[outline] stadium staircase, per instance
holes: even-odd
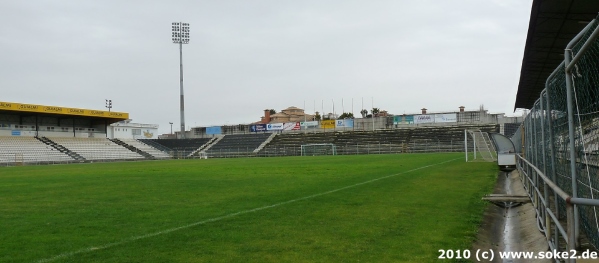
[[[213,137],[212,139],[202,146],[195,151],[197,153],[201,152],[205,152],[210,149],[210,148],[216,144],[225,137],[223,136],[219,136],[217,137]]]
[[[43,137],[35,137],[35,138],[43,143],[52,147],[60,152],[61,152],[69,156],[76,161],[85,162],[86,160],[84,157],[75,152],[70,150],[46,137],[41,136]]]
[[[205,150],[209,148],[213,145],[219,140],[223,138],[220,136],[218,137],[214,137],[208,141],[208,142],[201,146],[197,149],[192,152],[187,156],[191,157],[194,156],[198,156],[201,154],[199,153],[205,152]]]
[[[140,150],[149,154],[152,158],[149,159],[170,159],[171,157],[168,152],[168,150],[163,150],[153,146],[147,144],[136,139],[130,138],[121,138],[117,139]]]
[[[172,154],[172,150],[160,144],[155,142],[152,140],[145,140],[143,139],[138,141],[141,141],[139,142],[145,144],[162,152],[163,152],[169,156],[167,157],[172,157],[171,154]]]
[[[146,152],[141,150],[134,146],[126,143],[119,139],[115,138],[116,139],[108,139],[118,145],[120,145],[129,150],[133,152],[141,155],[147,159],[151,160],[156,159],[154,156]]]
[[[271,142],[269,141],[273,141],[272,140],[276,135],[276,133],[273,133],[263,142],[252,152],[257,153],[261,150],[269,143]]]

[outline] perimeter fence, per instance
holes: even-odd
[[[595,248],[599,248],[599,220],[595,203],[599,203],[599,50],[599,26],[596,18],[565,47],[564,60],[546,80],[545,88],[527,116],[520,130],[512,138],[513,142],[520,143],[523,158],[537,168],[562,190],[573,198],[594,199],[585,205],[577,204],[574,210],[574,233],[577,241],[581,231]],[[559,198],[558,193],[537,177],[532,182],[540,193],[548,192],[545,208],[536,210],[544,219],[551,210],[559,220],[566,220],[567,199]],[[550,244],[560,248],[559,236],[547,237]],[[532,170],[524,170],[521,166],[521,174],[535,174]],[[553,229],[555,234],[558,229]]]

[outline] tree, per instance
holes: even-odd
[[[380,109],[378,108],[372,108],[371,112],[371,114],[372,112],[371,117],[378,117],[379,113],[380,113]]]
[[[338,119],[354,119],[354,117],[353,113],[345,113],[345,112],[339,116]]]
[[[364,109],[363,108],[360,112],[360,113],[362,116],[362,118],[365,118],[367,116],[368,112],[368,110]]]
[[[320,121],[322,117],[321,116],[319,113],[320,112],[316,112],[314,116],[314,120],[319,121]]]
[[[276,110],[272,109],[269,110],[270,114],[276,114]]]

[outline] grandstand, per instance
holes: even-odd
[[[299,133],[277,134],[263,149],[258,152],[258,156],[282,156],[301,155],[301,145],[312,144],[334,144],[336,147],[337,154],[379,154],[402,153],[437,152],[460,152],[464,150],[464,130],[469,129],[473,129],[480,130],[484,132],[498,132],[499,125],[495,124],[483,124],[481,125],[465,125],[441,127],[437,126],[392,129],[371,131],[354,131],[319,133]]]
[[[108,139],[108,126],[113,123],[128,120],[128,113],[40,105],[6,102],[0,102],[0,165],[39,164],[82,162],[138,160],[171,158],[166,153],[133,139]]]
[[[11,165],[20,163],[33,164],[98,161],[147,160],[177,158],[195,158],[201,154],[213,158],[247,157],[254,156],[294,156],[301,155],[301,146],[308,144],[335,144],[337,154],[348,155],[369,154],[444,152],[458,152],[463,151],[464,138],[463,133],[465,129],[476,129],[488,132],[497,132],[499,126],[495,124],[482,124],[480,125],[463,125],[443,127],[439,126],[429,126],[406,128],[386,129],[370,131],[319,132],[313,133],[268,133],[223,135],[210,138],[182,139],[83,138],[77,137],[49,137],[21,136],[5,137],[1,140],[4,146],[0,155],[0,164]]]
[[[145,159],[145,157],[137,153],[131,151],[105,138],[69,138],[58,137],[54,138],[47,138],[52,141],[63,146],[89,160],[136,160]]]
[[[185,158],[201,149],[206,146],[216,138],[199,138],[197,139],[140,139],[140,142],[144,143],[149,146],[162,150],[164,152],[168,152],[172,156],[178,158]]]
[[[33,137],[10,137],[2,136],[0,139],[0,164],[14,163],[19,164],[42,164],[55,163],[72,162],[76,160],[51,146],[45,144],[39,140]]]
[[[310,126],[302,127],[298,122],[280,126],[290,128],[290,132],[268,131],[254,125],[236,125],[234,129],[214,127],[196,135],[209,137],[186,139],[138,139],[141,128],[157,128],[157,125],[132,124],[127,113],[5,102],[0,102],[0,135],[9,138],[23,138],[19,140],[4,140],[6,144],[12,144],[3,150],[0,163],[7,165],[19,163],[40,163],[136,160],[149,160],[175,158],[195,158],[201,155],[215,158],[253,156],[292,156],[301,154],[301,146],[307,144],[335,144],[337,154],[372,154],[463,151],[463,130],[477,127],[485,131],[499,131],[498,126],[503,128],[497,114],[490,114],[484,110],[465,112],[460,107],[460,112],[439,114],[429,113],[430,119],[440,119],[436,117],[449,117],[450,123],[445,120],[441,122],[410,123],[410,116],[389,116],[374,120],[363,119],[330,121],[319,129]],[[26,141],[41,148],[34,154],[25,150],[35,148],[18,147]],[[234,134],[220,134],[220,130]],[[251,130],[264,132],[246,133]]]
[[[269,133],[263,133],[261,134],[246,134],[230,135],[226,135],[216,142],[210,148],[205,151],[209,157],[234,157],[249,156],[253,154],[255,150],[267,140],[273,134]]]

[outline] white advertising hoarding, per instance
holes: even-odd
[[[435,121],[435,119],[433,115],[415,115],[414,118],[414,124],[430,123],[434,123]]]
[[[318,121],[308,121],[306,122],[300,122],[301,126],[304,127],[318,127],[319,125]]]
[[[354,120],[352,119],[343,119],[339,120],[336,120],[336,127],[339,128],[352,128],[354,125]]]
[[[444,123],[457,122],[457,114],[455,113],[451,113],[449,114],[435,114],[435,123]]]
[[[300,130],[300,123],[298,122],[293,122],[291,123],[284,123],[283,126],[283,130]]]
[[[272,124],[267,124],[267,130],[271,131],[272,130],[283,130],[284,126],[284,124],[282,123],[274,123]]]

